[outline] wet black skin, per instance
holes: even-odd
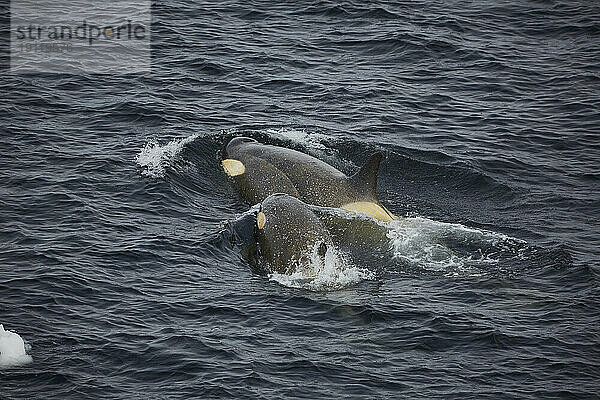
[[[256,226],[256,235],[262,257],[268,271],[288,274],[294,272],[298,266],[307,265],[315,248],[319,257],[324,257],[327,247],[333,243],[328,231],[308,205],[293,197],[286,194],[273,194],[265,199],[261,205],[260,210],[266,217],[264,225],[260,229]]]
[[[233,177],[243,198],[250,204],[255,204],[264,200],[270,195],[276,193],[285,193],[298,198],[308,204],[338,208],[345,204],[360,201],[370,201],[380,205],[376,195],[377,173],[381,154],[374,154],[369,176],[350,177],[326,163],[312,156],[287,148],[263,144],[253,139],[245,137],[238,137],[231,140],[225,148],[221,155],[223,159],[229,158],[241,161],[245,167],[245,173],[237,176]]]

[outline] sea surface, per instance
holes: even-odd
[[[202,2],[162,0],[152,4],[152,73],[136,75],[52,74],[14,75],[3,69],[0,84],[0,324],[23,337],[31,363],[0,367],[0,399],[151,399],[216,398],[259,399],[299,398],[580,399],[600,396],[600,3],[593,1],[386,1]],[[336,256],[315,267],[312,279],[259,272],[248,257],[256,208],[244,203],[218,163],[217,153],[230,138],[241,135],[308,153],[352,175],[373,152],[384,152],[378,190],[382,203],[401,219],[384,225],[331,210],[318,210],[324,217],[344,220],[351,233],[366,227],[383,230],[385,241],[367,249],[341,235]]]

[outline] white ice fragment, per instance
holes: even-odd
[[[0,367],[4,367],[22,365],[31,362],[32,360],[31,356],[27,355],[25,349],[25,344],[21,336],[14,332],[5,330],[2,324],[0,324]]]

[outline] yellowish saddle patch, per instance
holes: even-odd
[[[384,222],[389,222],[398,218],[395,216],[384,207],[379,205],[372,202],[355,202],[343,205],[341,208],[349,211],[366,214],[372,217]]]
[[[236,176],[241,175],[245,173],[245,167],[243,163],[241,161],[233,159],[226,159],[221,162],[224,169],[229,176]]]

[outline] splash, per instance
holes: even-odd
[[[357,284],[362,281],[374,279],[374,273],[366,269],[351,266],[344,254],[338,250],[333,246],[328,246],[327,250],[324,257],[318,255],[318,243],[312,250],[310,259],[307,265],[299,266],[294,273],[290,274],[273,273],[269,275],[269,279],[287,287],[300,288],[316,291],[337,290]]]
[[[342,158],[340,158],[337,150],[331,146],[332,136],[316,132],[312,132],[301,129],[287,127],[283,127],[278,129],[269,128],[261,131],[261,133],[266,134],[272,137],[289,143],[293,147],[301,147],[301,151],[319,159],[337,168],[354,168],[355,166]]]
[[[499,263],[504,255],[519,256],[525,242],[499,233],[471,228],[458,224],[440,222],[421,217],[405,218],[387,223],[389,230],[387,236],[393,249],[394,257],[407,263],[428,270],[442,273],[447,276],[478,276],[488,268]]]
[[[4,330],[3,324],[0,324],[0,367],[7,367],[23,365],[32,361],[32,357],[26,354],[26,348],[23,339],[15,332]]]
[[[319,150],[324,151],[329,148],[321,142],[328,136],[318,133],[310,132],[300,129],[285,127],[277,129],[268,129],[264,131],[267,134],[281,137],[295,143]]]
[[[142,173],[143,175],[154,178],[160,178],[164,176],[165,170],[172,163],[175,158],[187,144],[198,138],[198,135],[193,135],[188,137],[179,139],[175,139],[164,145],[160,145],[157,141],[149,141],[139,152],[135,160],[137,164],[143,168]]]

